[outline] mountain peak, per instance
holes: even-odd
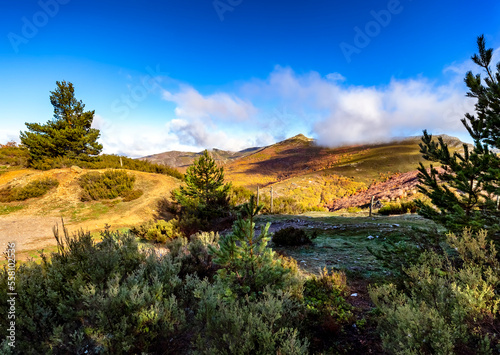
[[[285,140],[283,141],[297,141],[310,142],[314,140],[311,138],[309,138],[302,134],[298,134],[298,135],[292,137]]]

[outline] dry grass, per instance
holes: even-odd
[[[178,187],[180,182],[170,176],[133,171],[126,171],[136,177],[135,188],[143,190],[144,194],[137,199],[129,202],[123,202],[120,198],[112,200],[82,203],[79,198],[80,190],[77,179],[85,170],[74,170],[68,168],[45,171],[23,170],[8,172],[0,176],[0,187],[22,185],[32,180],[47,177],[56,178],[59,182],[59,186],[42,197],[15,204],[17,206],[22,206],[22,209],[11,208],[8,214],[0,215],[0,246],[13,238],[18,239],[22,249],[25,245],[34,248],[32,241],[37,241],[36,245],[45,246],[55,243],[51,230],[48,226],[39,230],[43,220],[47,221],[52,227],[62,216],[69,230],[74,232],[80,229],[92,231],[102,229],[108,224],[114,229],[138,224],[153,218],[158,200],[162,197],[169,196],[172,189]],[[12,234],[12,222],[16,227],[16,233]],[[9,203],[1,206],[9,206]]]

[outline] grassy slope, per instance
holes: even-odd
[[[385,241],[390,240],[397,242],[403,240],[408,240],[408,236],[420,232],[417,230],[430,230],[438,227],[433,223],[417,215],[407,215],[386,217],[380,216],[371,218],[361,213],[356,218],[351,214],[342,215],[337,213],[321,212],[309,212],[300,217],[280,216],[258,216],[258,224],[271,223],[271,228],[292,221],[296,222],[304,221],[304,225],[298,228],[304,229],[308,233],[317,232],[318,236],[310,246],[292,247],[275,247],[274,249],[296,259],[303,270],[317,274],[323,268],[342,270],[360,277],[367,278],[381,279],[388,274],[388,270],[368,251],[367,246],[377,251],[382,249]],[[368,236],[375,237],[369,240]]]
[[[73,232],[81,229],[93,231],[103,229],[107,223],[114,229],[126,226],[134,225],[153,218],[156,212],[156,204],[159,198],[169,196],[171,190],[179,185],[180,181],[171,176],[134,171],[127,172],[136,176],[135,188],[143,190],[144,194],[137,199],[129,202],[124,202],[119,198],[114,200],[86,202],[84,203],[79,200],[80,189],[77,179],[85,170],[78,172],[67,168],[47,171],[40,171],[28,169],[10,171],[0,175],[0,188],[10,185],[14,186],[18,184],[23,185],[31,180],[46,177],[56,178],[59,182],[59,186],[42,197],[31,199],[21,202],[4,203],[0,204],[0,222],[8,223],[13,220],[18,219],[16,228],[23,229],[19,224],[26,223],[26,231],[32,227],[33,221],[37,221],[41,218],[48,218],[63,217],[68,229]],[[55,243],[52,234],[32,236],[28,234],[27,239],[42,238],[42,244]]]
[[[334,148],[319,147],[309,138],[300,135],[265,148],[255,153],[236,160],[226,165],[226,177],[236,186],[243,186],[255,191],[257,187],[273,186],[276,196],[293,196],[306,207],[322,206],[338,198],[351,195],[359,191],[366,190],[372,183],[384,181],[395,174],[415,171],[420,162],[425,163],[419,151],[420,137],[414,137],[385,143],[349,146]],[[460,148],[462,143],[456,138],[444,136],[452,151]]]

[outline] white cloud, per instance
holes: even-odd
[[[407,79],[391,79],[386,85],[374,86],[350,85],[342,74],[334,72],[323,76],[316,72],[297,74],[290,68],[277,66],[266,79],[253,79],[241,84],[232,92],[219,91],[203,95],[191,86],[176,83],[178,89],[163,90],[162,99],[174,104],[173,112],[165,112],[164,123],[157,126],[114,126],[96,115],[94,125],[102,130],[102,141],[106,152],[121,153],[133,156],[142,156],[169,150],[199,151],[206,148],[216,148],[230,150],[239,150],[254,146],[264,146],[298,133],[303,133],[317,138],[320,144],[331,146],[382,141],[395,137],[418,135],[425,129],[434,134],[445,133],[452,135],[468,136],[460,121],[466,112],[474,113],[474,100],[465,96],[467,89],[462,80],[468,69],[478,73],[478,67],[468,60],[461,63],[454,63],[444,68],[442,77],[434,81],[423,76]],[[494,62],[500,61],[500,48],[494,52]]]
[[[0,144],[4,144],[8,142],[14,141],[18,143],[20,142],[19,135],[19,131],[12,129],[2,129],[0,132]]]
[[[465,97],[466,89],[461,80],[457,81],[455,76],[459,75],[463,78],[464,73],[456,74],[445,84],[438,84],[422,77],[408,80],[392,79],[388,85],[374,87],[350,86],[322,77],[316,72],[299,75],[289,68],[276,67],[266,80],[249,82],[243,91],[258,101],[264,95],[272,98],[289,107],[296,116],[306,120],[321,144],[332,146],[353,143],[362,143],[386,140],[392,137],[419,134],[425,129],[435,133],[463,134],[465,130],[460,121],[465,112],[474,112],[474,101]]]
[[[216,93],[206,96],[201,95],[197,90],[189,86],[183,86],[179,92],[173,93],[165,90],[163,93],[163,99],[177,104],[175,111],[177,117],[195,119],[211,118],[216,119],[229,120],[244,121],[249,119],[256,114],[257,110],[250,102],[242,100],[234,95],[226,93]]]

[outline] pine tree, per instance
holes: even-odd
[[[217,248],[209,244],[208,248],[215,263],[223,267],[218,273],[218,278],[225,283],[229,288],[224,296],[240,297],[248,294],[252,299],[261,294],[267,288],[275,290],[281,290],[291,283],[291,274],[292,269],[282,264],[282,261],[268,245],[271,238],[269,231],[270,223],[262,227],[260,233],[256,236],[255,229],[255,218],[262,209],[263,205],[257,205],[253,195],[249,202],[244,204],[241,209],[241,213],[233,225],[232,233],[220,236]]]
[[[84,111],[85,106],[82,102],[77,100],[74,95],[74,88],[72,83],[64,81],[60,82],[56,81],[57,86],[55,90],[51,92],[50,101],[54,108],[54,112],[53,119],[49,121],[44,125],[37,123],[26,123],[28,130],[20,134],[21,142],[29,149],[30,157],[30,162],[32,165],[47,158],[67,157],[71,159],[88,160],[100,153],[102,149],[102,145],[97,142],[100,134],[98,129],[91,128],[95,111]]]
[[[227,214],[230,206],[229,201],[229,191],[232,184],[224,182],[224,171],[223,167],[219,167],[206,149],[200,157],[187,170],[185,176],[185,186],[181,186],[179,190],[174,190],[173,194],[173,199],[180,204],[184,211],[188,214],[193,215],[204,220],[209,220],[216,217],[220,217]]]
[[[468,131],[474,143],[471,149],[467,144],[463,144],[463,153],[457,152],[451,153],[447,145],[441,137],[435,142],[425,130],[420,145],[420,151],[426,160],[440,164],[441,169],[437,169],[431,164],[429,172],[421,163],[419,169],[420,191],[430,198],[431,205],[418,201],[421,215],[442,224],[452,231],[461,231],[466,225],[475,229],[486,228],[493,234],[498,234],[500,227],[498,221],[499,213],[497,209],[496,200],[500,193],[500,157],[491,149],[500,149],[500,62],[496,65],[496,74],[490,68],[492,49],[486,49],[484,36],[480,36],[477,41],[479,53],[472,56],[473,62],[483,69],[486,75],[483,79],[480,74],[474,75],[469,70],[464,80],[469,90],[467,96],[477,99],[475,106],[475,115],[467,113],[461,121]]]

